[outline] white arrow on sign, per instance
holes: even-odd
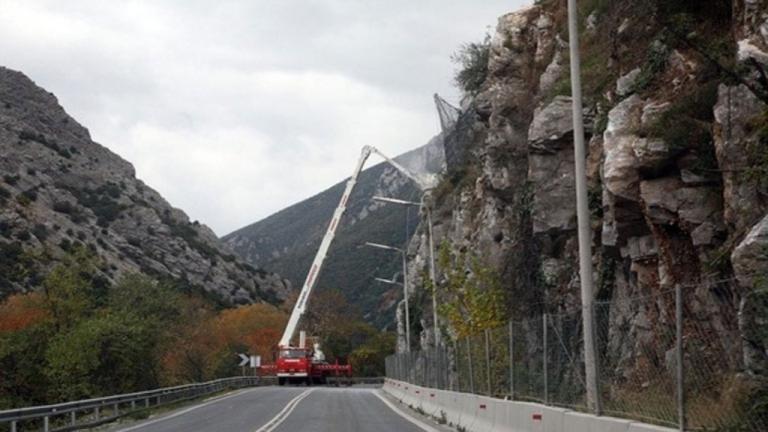
[[[244,354],[240,353],[239,356],[241,359],[241,361],[239,365],[241,367],[243,367],[249,364],[251,361],[250,357]]]

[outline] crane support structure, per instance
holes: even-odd
[[[344,192],[336,209],[310,268],[279,344],[280,348],[291,346],[291,340],[295,333],[300,319],[306,310],[308,299],[318,279],[329,249],[335,237],[338,226],[347,207],[348,200],[357,182],[359,176],[367,160],[372,153],[376,153],[401,173],[416,183],[421,190],[426,189],[424,183],[402,166],[382,153],[373,146],[364,146],[355,169],[347,182]]]

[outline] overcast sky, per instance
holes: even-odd
[[[0,0],[0,64],[23,72],[58,97],[65,109],[91,131],[93,138],[133,163],[140,178],[190,215],[224,235],[323,190],[350,174],[363,144],[373,145],[393,156],[426,143],[440,128],[430,96],[436,91],[455,104],[459,96],[452,84],[453,65],[449,57],[462,42],[481,40],[485,32],[495,28],[497,17],[526,5],[531,0],[180,0],[176,1],[26,0]]]

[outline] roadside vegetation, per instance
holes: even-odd
[[[292,305],[287,302],[281,307],[261,303],[231,308],[222,308],[199,293],[185,292],[173,283],[158,281],[141,274],[127,274],[113,284],[100,276],[98,259],[86,248],[74,247],[65,261],[44,274],[41,291],[10,295],[0,305],[0,409],[51,403],[123,393],[207,380],[240,374],[238,353],[260,354],[265,363],[271,362]],[[355,319],[346,312],[347,303],[334,301],[335,315],[316,329],[323,331],[329,360],[351,360],[360,374],[383,374],[383,359],[393,349],[394,339]]]

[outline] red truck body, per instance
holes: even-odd
[[[328,377],[351,376],[352,369],[350,365],[345,365],[315,360],[313,350],[306,348],[297,348],[289,347],[280,350],[275,365],[263,365],[260,372],[264,375],[273,375],[277,376],[279,385],[292,384],[304,384],[308,385],[317,384],[325,384]]]

